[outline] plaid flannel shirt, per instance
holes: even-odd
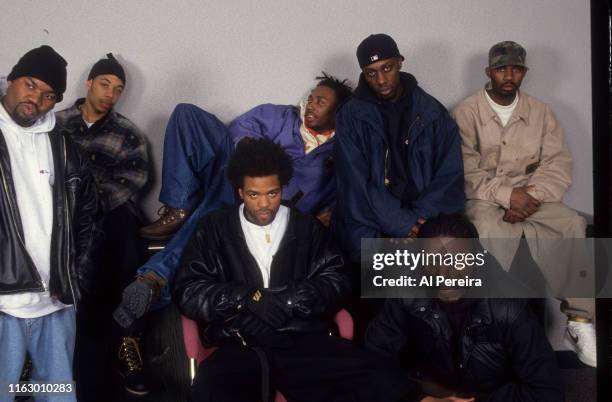
[[[133,123],[123,116],[112,109],[102,118],[88,128],[81,116],[80,106],[84,103],[85,99],[78,99],[72,107],[56,113],[57,122],[61,129],[66,131],[72,140],[78,144],[89,159],[91,168],[97,184],[100,197],[104,210],[108,212],[134,198],[147,182],[149,167],[146,143],[142,135]]]

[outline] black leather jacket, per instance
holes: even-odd
[[[53,226],[51,242],[51,262],[49,283],[44,283],[25,247],[23,230],[15,194],[7,145],[0,130],[0,294],[13,294],[23,292],[41,292],[47,290],[64,304],[75,304],[80,300],[82,292],[90,288],[89,280],[92,267],[90,253],[100,237],[100,216],[101,210],[98,205],[97,193],[92,177],[87,171],[83,160],[72,142],[54,129],[49,135],[53,157],[55,180],[53,188]]]
[[[530,401],[547,402],[564,401],[563,381],[555,356],[542,328],[525,302],[521,300],[477,299],[468,310],[460,342],[460,362],[454,362],[450,349],[451,327],[445,314],[440,308],[436,299],[395,299],[387,301],[383,310],[371,323],[366,334],[366,347],[398,360],[401,352],[405,356],[412,376],[420,380],[441,383],[457,371],[462,379],[463,390],[477,394],[479,401]]]
[[[207,345],[218,345],[231,338],[237,340],[239,330],[237,317],[244,312],[245,299],[257,289],[263,288],[263,280],[255,259],[250,253],[240,225],[238,206],[217,210],[203,218],[186,248],[173,286],[173,296],[183,314],[199,324],[201,339]],[[271,266],[269,289],[287,288],[286,296],[292,303],[292,318],[276,333],[329,331],[334,312],[338,309],[339,299],[349,291],[349,281],[344,272],[344,260],[331,242],[329,233],[317,220],[291,208],[286,231]]]

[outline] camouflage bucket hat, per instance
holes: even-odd
[[[524,48],[516,42],[510,41],[503,41],[492,46],[489,52],[489,68],[496,68],[509,65],[520,66],[527,68],[525,64],[526,56],[526,52]]]

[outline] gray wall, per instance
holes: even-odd
[[[179,102],[193,102],[210,111],[226,122],[257,104],[268,102],[290,104],[304,96],[321,70],[356,81],[359,71],[354,54],[357,44],[370,33],[385,32],[395,37],[405,58],[404,70],[413,73],[425,89],[450,108],[463,98],[481,88],[485,81],[484,70],[488,48],[498,41],[512,39],[526,46],[530,69],[522,87],[525,91],[551,104],[566,132],[567,139],[575,160],[574,183],[566,197],[568,205],[592,214],[592,177],[589,0],[432,0],[427,2],[414,0],[297,2],[287,1],[142,1],[1,1],[0,24],[0,75],[5,75],[26,50],[45,43],[54,46],[69,62],[69,82],[65,100],[57,109],[69,106],[73,99],[84,94],[84,82],[91,64],[112,50],[127,67],[127,89],[117,109],[133,120],[148,137],[153,161],[152,184],[144,199],[147,212],[152,217],[159,204],[157,200],[165,124],[174,105]]]

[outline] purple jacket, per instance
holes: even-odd
[[[301,119],[299,109],[293,106],[265,104],[256,107],[235,119],[229,126],[228,133],[234,147],[243,137],[268,138],[281,145],[294,162],[294,174],[292,179],[283,189],[283,200],[294,202],[297,209],[304,213],[316,214],[328,208],[332,208],[335,201],[335,182],[333,172],[332,153],[334,137],[306,155],[304,151],[304,143],[300,134]],[[171,284],[186,245],[201,219],[207,214],[221,205],[231,203],[233,196],[224,190],[229,187],[226,177],[224,182],[220,182],[218,192],[208,192],[209,196],[204,199],[163,250],[153,256],[137,271],[141,274],[152,270]],[[162,292],[160,307],[170,302],[169,286],[166,286]],[[210,115],[214,119],[220,130],[226,129],[214,116]]]
[[[335,201],[332,151],[334,138],[332,138],[306,155],[304,149],[304,143],[300,134],[301,121],[299,110],[296,106],[264,104],[254,108],[235,119],[229,126],[229,130],[234,146],[245,136],[260,138],[268,138],[281,145],[294,162],[294,175],[290,182],[283,189],[283,199],[289,201],[297,201],[295,205],[301,212],[315,214],[332,206]]]

